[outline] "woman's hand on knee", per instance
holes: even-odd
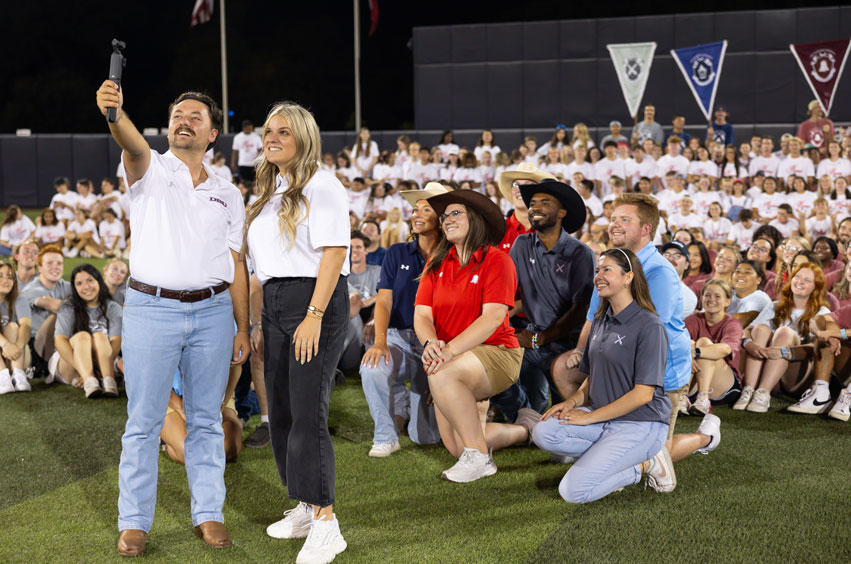
[[[569,399],[552,406],[541,416],[540,421],[544,421],[552,417],[554,417],[561,420],[571,410],[575,408],[575,402]]]

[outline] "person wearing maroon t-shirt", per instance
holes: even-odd
[[[533,163],[521,163],[516,170],[502,172],[498,176],[498,183],[499,189],[505,199],[511,202],[514,207],[514,212],[505,220],[506,226],[505,233],[497,247],[507,254],[518,236],[533,231],[528,215],[528,209],[521,195],[519,187],[526,184],[537,184],[546,179],[555,180],[555,176],[540,170]]]
[[[732,289],[726,281],[711,279],[704,285],[702,293],[703,312],[695,312],[684,321],[693,343],[693,351],[697,396],[691,407],[691,412],[697,415],[705,415],[711,412],[711,404],[728,403],[738,399],[740,390],[739,362],[743,330],[740,321],[725,312],[731,303],[733,294]]]
[[[834,125],[831,120],[824,118],[818,100],[812,100],[808,106],[808,110],[809,118],[800,124],[797,134],[806,144],[811,144],[820,149],[826,146],[835,137]]]
[[[516,271],[511,257],[493,247],[503,238],[505,226],[500,209],[488,197],[473,191],[455,191],[428,199],[440,219],[446,237],[433,252],[421,278],[415,303],[414,328],[423,348],[423,366],[428,378],[440,434],[445,446],[460,461],[441,475],[445,479],[456,482],[470,482],[497,472],[490,450],[529,440],[530,432],[522,425],[484,424],[489,398],[513,385],[518,378],[524,352],[508,322],[508,310],[514,306],[517,287]]]

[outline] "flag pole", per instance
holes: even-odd
[[[223,126],[223,133],[226,134],[229,132],[229,115],[228,92],[227,67],[226,25],[225,22],[225,0],[220,0],[220,38],[221,60],[222,99],[222,104],[224,121]]]
[[[361,128],[361,96],[360,73],[360,49],[359,0],[353,0],[354,8],[354,71],[355,93],[355,129],[358,133]]]

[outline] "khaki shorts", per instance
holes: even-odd
[[[508,348],[503,345],[479,345],[471,351],[482,364],[492,387],[491,396],[496,395],[507,389],[518,380],[524,352],[523,347]]]
[[[669,421],[669,427],[667,440],[671,440],[673,436],[678,413],[678,409],[681,401],[688,393],[689,386],[688,384],[679,389],[665,392],[672,405],[672,409]]]

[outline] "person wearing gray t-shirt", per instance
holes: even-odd
[[[30,341],[30,348],[33,355],[33,365],[37,373],[41,370],[48,370],[45,364],[54,352],[54,338],[55,316],[64,300],[71,295],[71,285],[63,279],[64,265],[64,258],[60,248],[54,245],[48,245],[40,251],[38,259],[39,272],[37,277],[31,281],[20,294],[21,299],[26,300],[31,310],[32,334]]]
[[[665,445],[672,406],[664,391],[668,338],[665,328],[655,311],[640,262],[635,254],[626,249],[616,248],[601,253],[594,282],[601,302],[590,328],[589,338],[579,368],[588,378],[571,398],[550,408],[532,431],[533,441],[541,448],[561,457],[574,457],[575,461],[560,483],[558,491],[567,502],[584,503],[599,499],[622,487],[638,483],[646,473],[649,485],[658,491],[672,491],[676,485],[673,464]],[[590,398],[591,407],[583,407]]]
[[[27,360],[26,349],[31,332],[31,314],[27,301],[17,295],[17,278],[15,270],[9,262],[3,261],[0,265],[0,325],[3,329],[0,338],[0,394],[18,391],[32,391],[25,372]]]
[[[119,395],[114,373],[114,360],[120,350],[123,308],[110,297],[109,290],[98,270],[89,264],[80,264],[71,273],[72,294],[62,305],[57,314],[55,333],[56,350],[49,363],[51,377],[83,388],[88,399],[103,394],[114,397]],[[97,368],[102,378],[102,388],[95,372]]]

